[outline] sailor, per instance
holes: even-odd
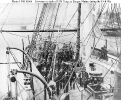
[[[84,89],[87,88],[87,85],[89,82],[88,78],[89,79],[88,73],[86,71],[85,66],[82,72],[82,83],[84,87]]]
[[[97,79],[98,78],[94,77],[94,84],[97,84]]]
[[[49,71],[52,61],[52,57],[53,55],[51,51],[50,50],[48,55],[47,62],[47,68]]]
[[[103,46],[105,47],[101,47],[102,52],[101,53],[101,58],[107,60],[107,52],[108,52],[105,45]]]
[[[94,63],[89,63],[89,65],[91,69],[91,71],[95,71],[96,69]]]
[[[80,73],[79,76],[79,83],[81,87],[82,85],[82,73]]]
[[[47,49],[46,51],[45,49],[44,54],[44,58],[47,62],[48,54],[49,54]]]

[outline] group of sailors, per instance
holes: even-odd
[[[56,91],[58,96],[60,91],[60,90],[64,88],[67,83],[68,80],[75,66],[74,56],[74,52],[72,46],[69,44],[70,45],[64,44],[62,48],[56,52],[56,58],[55,65],[55,69],[53,69],[53,61],[54,61],[53,58],[55,51],[56,46],[54,45],[52,48],[52,44],[49,42],[45,42],[44,47],[44,48],[40,50],[40,54],[38,55],[39,57],[38,56],[39,61],[39,65],[37,65],[37,68],[41,74],[45,77],[46,81],[48,82],[53,79],[51,78],[54,76],[54,80],[56,83]],[[84,70],[79,74],[78,79],[80,81],[78,81],[80,85],[81,86],[85,88],[87,88],[87,84],[88,84],[92,81],[89,77],[89,74],[85,71],[87,70]],[[77,77],[75,71],[74,71],[69,83],[66,87],[64,92],[67,93],[69,91],[69,87],[73,88],[74,90],[75,86],[76,79]],[[91,70],[95,71],[95,68],[93,64],[90,64]],[[77,67],[83,67],[81,63],[83,62],[79,62],[77,65]],[[55,74],[53,75],[53,70]]]
[[[55,50],[56,46],[54,44],[47,41],[45,41],[43,48],[42,47],[38,56],[39,64],[38,63],[37,68],[41,74],[45,77],[46,81],[48,82],[53,79],[51,78],[54,76],[54,82],[55,80],[57,87],[56,85],[57,89],[57,94],[59,94],[59,89],[65,88],[64,87],[67,82],[72,71],[74,67],[74,63],[75,63],[73,59],[74,57],[74,52],[72,46],[69,44],[63,44],[63,47],[56,52],[56,61],[54,62],[53,57],[54,59]],[[73,84],[75,77],[76,79],[76,75],[75,72],[74,72],[71,79],[70,80],[70,85],[72,85],[72,82]],[[68,85],[67,88],[66,87],[65,92],[68,92]],[[53,69],[55,74],[53,75]],[[53,67],[54,64],[55,63],[55,67]]]

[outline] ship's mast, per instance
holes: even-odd
[[[78,26],[77,33],[77,39],[76,52],[76,61],[79,59],[80,53],[79,54],[80,50],[80,28],[81,16],[81,3],[79,3],[78,6],[78,17],[77,28]]]

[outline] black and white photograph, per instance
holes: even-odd
[[[86,1],[82,0],[74,1],[69,0],[62,2],[62,0],[46,2],[37,0],[33,3],[33,0],[11,0],[11,3],[4,3],[0,2],[0,100],[121,100],[121,3],[114,3],[109,0],[91,1]]]

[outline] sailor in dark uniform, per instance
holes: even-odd
[[[84,89],[87,88],[87,84],[89,83],[89,76],[87,72],[86,71],[85,66],[82,72],[82,84],[84,87]]]
[[[103,47],[101,47],[102,52],[101,53],[101,58],[107,60],[107,52],[108,52],[105,46]]]
[[[89,63],[89,65],[91,69],[91,71],[95,71],[96,69],[94,63]]]

